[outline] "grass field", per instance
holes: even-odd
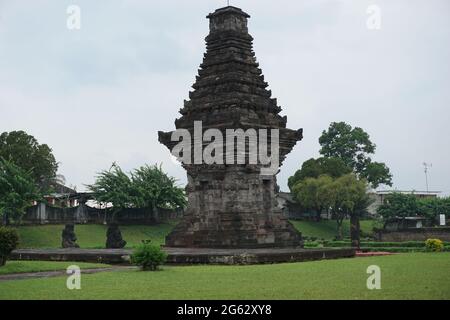
[[[104,268],[109,266],[105,264],[82,263],[60,262],[29,261],[7,261],[6,265],[0,268],[0,275],[3,275],[17,273],[40,272],[47,271],[55,271],[66,270],[68,266],[76,264],[78,266],[83,269],[89,269]]]
[[[337,225],[336,221],[332,220],[323,220],[319,222],[309,221],[291,221],[296,228],[301,231],[303,236],[308,237],[314,237],[320,239],[331,240],[335,238],[337,234]],[[360,223],[361,226],[362,236],[367,235],[372,233],[374,222],[373,220],[362,220]],[[350,220],[343,220],[343,233],[344,237],[350,237]]]
[[[59,248],[61,245],[61,233],[64,227],[61,225],[46,225],[42,226],[23,226],[18,228],[20,237],[20,248]],[[134,247],[142,241],[150,239],[154,244],[164,244],[165,237],[177,223],[174,221],[169,223],[153,226],[120,226],[123,237],[127,242],[127,247],[130,248]],[[83,248],[104,248],[105,244],[107,227],[103,225],[77,225],[75,231],[78,239],[77,243]],[[310,237],[315,237],[321,239],[332,240],[336,235],[336,221],[330,221],[312,222],[308,221],[293,221],[294,226],[302,232],[303,236]],[[370,233],[372,228],[372,221],[362,221],[361,225],[363,232]],[[343,229],[346,236],[349,236],[349,221],[344,221]]]
[[[66,277],[0,282],[0,299],[176,299],[287,299],[291,300],[298,299],[450,299],[450,253],[436,253],[422,254],[418,253],[381,257],[361,258],[272,265],[242,266],[209,266],[165,267],[161,272],[145,272],[132,270],[83,275],[81,281],[81,290],[70,291],[66,287]],[[378,265],[381,269],[381,290],[368,290],[366,286],[368,275],[366,271],[369,265]]]
[[[61,247],[61,233],[64,227],[63,225],[45,225],[41,226],[23,226],[18,228],[20,239],[20,248],[57,248]],[[165,237],[173,228],[176,222],[172,222],[153,226],[120,226],[123,238],[127,241],[127,247],[131,248],[141,243],[142,240],[150,240],[157,245],[164,244]],[[103,225],[77,225],[75,229],[77,241],[81,248],[105,248],[107,226]]]

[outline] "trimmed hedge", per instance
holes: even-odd
[[[408,247],[374,247],[361,247],[361,251],[366,252],[383,252],[400,253],[421,252],[429,252],[426,248],[422,247],[423,248],[416,247],[418,248]],[[450,247],[444,247],[443,251],[441,252],[450,252]]]
[[[420,241],[398,242],[366,242],[362,241],[361,244],[362,247],[395,247],[418,248],[425,248],[425,241]],[[334,241],[330,242],[325,242],[323,243],[324,247],[350,247],[351,243],[350,242],[342,241]],[[450,246],[450,242],[446,242],[445,241],[444,246]]]
[[[361,250],[367,252],[374,252],[379,251],[396,253],[419,252],[428,252],[424,241],[395,242],[366,242],[362,241],[361,244]],[[351,243],[346,241],[314,241],[312,242],[305,242],[305,248],[320,248],[322,247],[327,248],[351,247]],[[445,242],[444,245],[443,252],[450,252],[450,242]]]
[[[366,252],[382,252],[401,253],[420,252],[426,252],[426,248],[402,247],[361,247],[361,251]]]

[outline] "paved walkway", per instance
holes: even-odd
[[[60,270],[58,271],[48,271],[38,272],[18,273],[12,274],[0,275],[0,282],[6,281],[19,280],[29,279],[44,278],[56,277],[61,276],[67,276],[66,270]],[[135,267],[124,266],[120,267],[97,268],[91,269],[81,269],[81,274],[93,274],[103,272],[109,272],[125,270],[132,269],[138,269]]]

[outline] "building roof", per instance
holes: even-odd
[[[436,195],[436,196],[442,193],[441,191],[422,191],[412,190],[408,191],[404,190],[380,190],[375,192],[377,193],[375,194],[381,195],[385,195],[395,193],[407,194],[420,195]]]
[[[66,197],[68,195],[72,195],[77,194],[77,191],[73,189],[56,182],[52,184],[53,190],[54,192],[48,195],[56,198]]]
[[[289,202],[295,202],[291,193],[285,192],[279,192],[277,195],[278,197],[283,199]]]

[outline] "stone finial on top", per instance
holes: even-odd
[[[207,18],[210,19],[210,32],[212,33],[216,32],[231,31],[235,31],[239,32],[248,33],[247,20],[250,16],[241,9],[233,6],[229,6],[223,8],[217,9],[215,12],[208,15]]]

